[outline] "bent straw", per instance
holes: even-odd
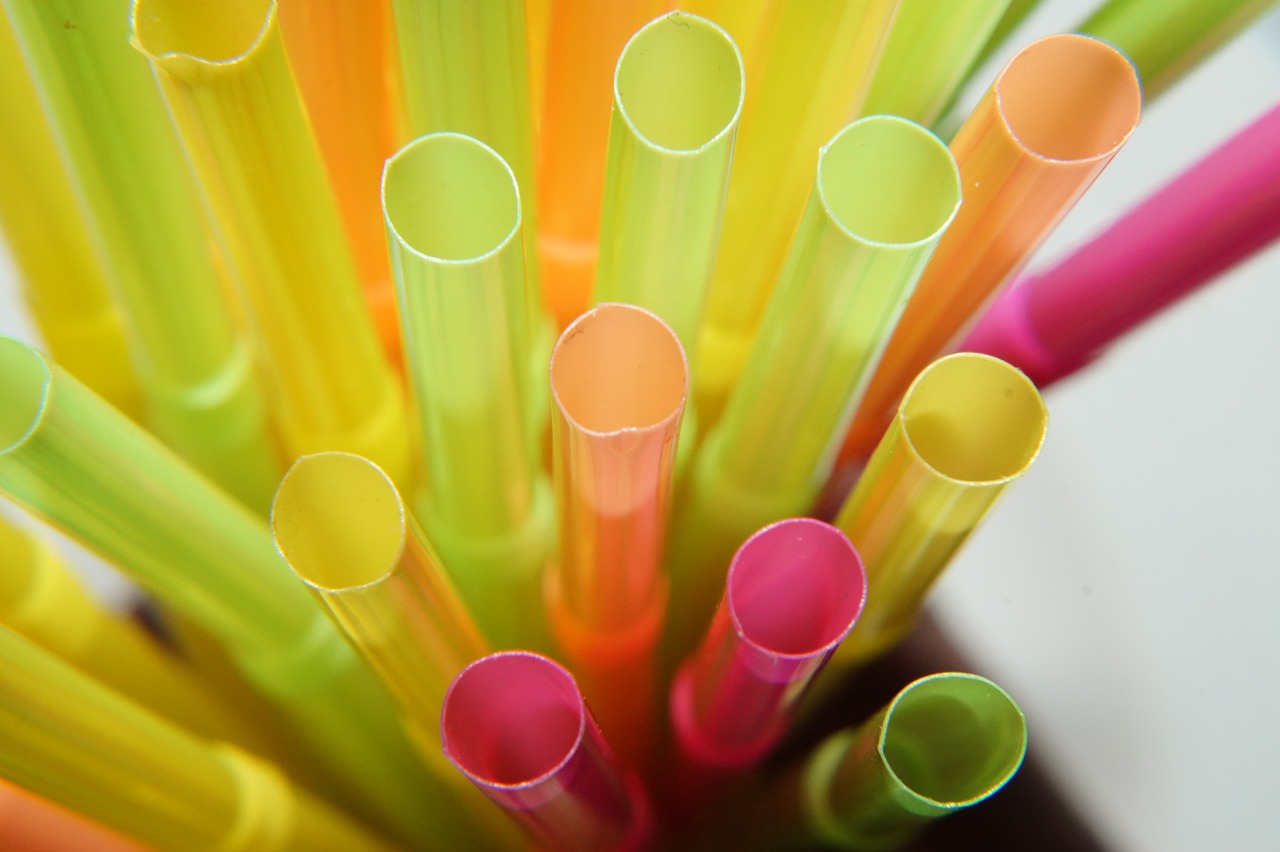
[[[369,0],[356,4],[339,0],[285,0],[280,5],[280,23],[285,44],[334,193],[366,303],[385,352],[393,363],[400,363],[399,326],[383,231],[378,186],[383,162],[396,148],[399,102],[388,78],[396,59],[388,0]]]
[[[672,651],[682,654],[713,608],[724,566],[738,544],[756,529],[777,519],[808,513],[831,469],[838,443],[919,274],[960,204],[960,185],[954,160],[942,142],[924,128],[894,116],[870,116],[848,125],[820,151],[813,191],[748,363],[722,417],[706,437],[678,505],[671,552],[673,579]]]
[[[109,297],[106,280],[108,274],[91,243],[89,225],[79,207],[71,179],[59,159],[55,135],[41,111],[36,90],[22,58],[16,36],[6,20],[0,19],[0,114],[0,230],[18,274],[17,280],[24,302],[49,351],[75,375],[130,417],[141,418],[140,388],[128,359],[122,313]]]
[[[70,535],[124,571],[172,609],[218,638],[248,680],[283,709],[313,753],[322,759],[353,800],[412,838],[428,830],[421,800],[426,779],[395,730],[395,720],[385,695],[274,552],[266,524],[211,484],[146,433],[23,342],[0,337],[0,488],[20,505]]]
[[[0,672],[0,774],[37,793],[158,849],[212,849],[240,852],[262,850],[377,850],[390,848],[339,812],[293,786],[275,766],[229,745],[201,740],[108,689],[1,625],[0,649],[5,663]]]
[[[245,312],[252,327],[277,426],[289,457],[320,450],[349,450],[374,459],[398,481],[405,482],[409,474],[407,431],[400,388],[381,351],[360,290],[335,203],[280,37],[274,0],[234,0],[214,5],[181,3],[176,0],[133,0],[132,42],[148,59],[207,202],[211,221],[226,252]]]
[[[1137,123],[1142,98],[1133,67],[1119,51],[1102,41],[1081,35],[1053,35],[1031,43],[1009,62],[951,143],[964,186],[965,202],[926,269],[890,341],[849,432],[841,457],[855,465],[870,455],[891,417],[893,408],[910,381],[935,358],[948,349],[991,296],[1016,272],[1122,147]]]
[[[145,852],[143,847],[107,828],[0,778],[0,846],[10,852],[66,852],[70,850],[92,850],[96,852]]]
[[[501,652],[474,662],[457,676],[446,697],[440,724],[445,756],[477,787],[537,841],[548,848],[570,850],[645,849],[651,834],[651,818],[641,785],[618,767],[602,734],[585,703],[570,672],[551,660],[526,651]]]
[[[577,318],[560,337],[550,359],[550,383],[558,414],[553,423],[554,473],[560,532],[559,559],[546,581],[549,615],[553,632],[573,664],[588,699],[623,760],[633,766],[645,764],[651,756],[656,706],[654,652],[665,614],[668,584],[662,565],[678,435],[688,391],[688,368],[678,337],[659,317],[636,306],[606,303]]]
[[[960,347],[994,355],[1017,365],[1042,389],[1090,363],[1109,343],[1279,237],[1280,233],[1280,108],[1279,104],[1127,212],[1106,229],[1046,271],[1021,278],[988,309]]]
[[[748,66],[747,95],[737,140],[732,177],[729,184],[722,235],[708,301],[696,383],[696,400],[704,430],[717,418],[746,361],[797,221],[803,213],[819,147],[859,111],[899,0],[822,0],[811,3],[770,3]]]
[[[901,402],[897,416],[835,521],[858,549],[866,565],[871,594],[858,625],[836,655],[835,665],[857,664],[886,650],[909,632],[929,587],[992,507],[998,496],[1031,466],[1043,441],[1049,415],[1035,386],[1014,367],[984,354],[958,353],[934,362],[916,378]]]
[[[513,173],[493,148],[459,133],[438,133],[413,141],[388,160],[383,177],[383,207],[402,321],[407,365],[425,450],[426,486],[417,515],[485,635],[498,647],[546,646],[549,638],[542,617],[541,575],[552,543],[553,501],[536,438],[542,431],[528,420],[530,344],[526,309],[519,195]]]
[[[544,297],[558,328],[563,328],[589,307],[594,270],[610,118],[611,76],[623,46],[639,28],[672,5],[666,0],[622,0],[603,4],[594,0],[558,0],[552,4],[547,34],[547,60],[537,156],[537,177],[539,192],[539,230],[537,248],[544,277]]]
[[[125,316],[134,367],[143,391],[148,427],[205,473],[255,509],[265,510],[280,467],[267,428],[265,405],[246,344],[235,334],[230,311],[222,298],[221,259],[214,255],[200,214],[201,204],[147,66],[124,41],[120,30],[128,8],[127,0],[72,0],[58,5],[30,0],[5,0],[5,6],[57,139],[59,153],[76,186],[112,291]]]
[[[890,114],[907,118],[927,126],[934,125],[953,98],[983,46],[1009,6],[1011,0],[954,0],[941,4],[928,0],[902,0],[861,112],[865,115]]]

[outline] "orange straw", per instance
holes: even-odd
[[[94,852],[143,852],[143,847],[103,826],[0,778],[0,847],[9,852],[73,852],[77,850],[90,850]]]

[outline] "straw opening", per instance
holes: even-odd
[[[42,356],[22,342],[11,338],[0,338],[0,395],[5,401],[0,407],[0,453],[9,452],[24,442],[37,428],[41,420],[50,390],[51,372]]]
[[[135,35],[140,48],[150,56],[185,55],[210,63],[230,62],[241,58],[253,50],[269,27],[276,12],[276,0],[225,0],[215,3],[192,3],[181,0],[136,0],[133,14]]]

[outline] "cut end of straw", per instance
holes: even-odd
[[[133,7],[133,31],[135,43],[141,51],[152,57],[186,56],[208,63],[224,63],[236,61],[253,51],[271,24],[276,13],[276,0],[221,0],[215,3],[192,3],[181,0],[135,0]]]
[[[39,423],[43,415],[51,377],[50,368],[42,355],[28,345],[14,338],[0,337],[0,454],[10,451],[26,440]]]

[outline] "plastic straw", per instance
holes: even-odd
[[[1031,43],[1007,64],[950,145],[960,169],[966,200],[925,271],[891,339],[850,430],[843,455],[856,463],[866,458],[879,440],[904,389],[925,366],[954,343],[990,297],[1017,271],[1125,143],[1137,123],[1142,95],[1133,67],[1118,50],[1101,41],[1081,35],[1053,35]]]
[[[277,768],[233,747],[200,740],[106,688],[6,628],[0,626],[0,648],[5,664],[0,670],[0,774],[48,798],[161,850],[215,849],[236,852],[260,850],[372,850],[389,848],[335,810],[294,787]]]
[[[544,296],[558,328],[563,328],[589,307],[595,264],[610,118],[612,74],[623,46],[641,26],[671,6],[667,0],[618,0],[604,4],[595,0],[558,0],[552,4],[547,36],[547,65],[537,161],[539,196],[539,232],[537,246],[545,281]]]
[[[383,178],[383,205],[404,331],[405,353],[426,456],[426,492],[417,514],[481,628],[496,646],[520,647],[531,641],[544,648],[549,639],[542,621],[541,576],[554,535],[552,489],[541,467],[537,438],[542,429],[529,421],[527,381],[531,350],[526,310],[519,196],[513,172],[491,147],[459,133],[438,133],[415,140],[388,161]]]
[[[1011,0],[951,0],[942,4],[932,0],[902,0],[862,110],[863,114],[892,114],[911,119],[927,126],[935,123],[949,104],[983,46],[1009,6]]]
[[[378,185],[383,162],[397,147],[399,101],[398,91],[389,79],[396,58],[389,0],[363,0],[357,4],[340,0],[284,0],[280,6],[280,21],[285,44],[337,202],[366,303],[385,351],[394,364],[400,362],[400,332],[382,222]]]
[[[553,422],[554,469],[560,533],[559,561],[547,581],[551,626],[581,679],[583,690],[621,757],[633,765],[644,765],[651,755],[656,707],[654,653],[665,615],[668,583],[662,564],[678,434],[688,391],[688,367],[677,336],[659,317],[635,306],[605,303],[580,316],[564,331],[551,356],[550,381],[558,415]]]
[[[955,163],[943,143],[921,126],[893,116],[872,116],[853,122],[820,151],[813,191],[750,358],[720,422],[707,435],[679,503],[671,553],[674,591],[672,634],[676,653],[683,654],[713,608],[726,565],[734,549],[753,531],[770,522],[809,512],[829,474],[847,423],[919,274],[960,204],[960,185]]]
[[[128,15],[128,0],[71,0],[57,5],[35,0],[5,0],[5,5],[56,138],[60,155],[76,186],[117,302],[125,314],[134,368],[144,394],[148,425],[167,443],[250,506],[265,511],[280,467],[267,431],[264,403],[246,345],[234,333],[231,314],[222,297],[221,260],[213,255],[201,214],[201,203],[146,63],[129,48],[121,30]]]
[[[718,416],[745,363],[808,193],[819,147],[859,111],[899,0],[819,0],[808,3],[770,3],[748,66],[747,92],[727,197],[723,231],[707,308],[707,318],[695,377],[697,405],[705,428]]]
[[[445,755],[467,778],[543,846],[554,849],[573,850],[642,849],[647,844],[651,829],[648,807],[638,782],[619,769],[570,672],[551,660],[532,653],[515,651],[493,654],[470,665],[455,680],[446,697],[440,725]]]
[[[72,850],[92,850],[96,852],[145,852],[143,847],[104,827],[31,793],[0,778],[0,845],[9,852],[68,852]]]
[[[1111,342],[1280,236],[1280,109],[1277,105],[1046,271],[1021,278],[987,310],[961,346],[965,350],[986,352],[1016,364],[1042,389],[1088,364]]]
[[[400,388],[380,349],[361,292],[333,196],[280,37],[274,0],[233,0],[216,4],[192,4],[169,0],[133,0],[133,43],[148,59],[207,202],[217,236],[225,247],[245,312],[254,332],[276,424],[289,458],[318,450],[348,450],[374,459],[400,483],[408,480],[408,437]]]
[[[728,33],[745,61],[751,61],[759,33],[767,18],[768,8],[773,0],[684,0],[678,5],[681,10],[712,21]]]
[[[836,522],[862,554],[872,592],[858,625],[836,655],[837,664],[854,664],[881,653],[908,633],[929,587],[985,516],[1004,489],[1024,473],[1039,453],[1049,417],[1036,387],[1019,371],[994,357],[971,353],[958,353],[936,361],[920,374],[904,397],[895,420],[877,448],[860,481],[839,512]]]

